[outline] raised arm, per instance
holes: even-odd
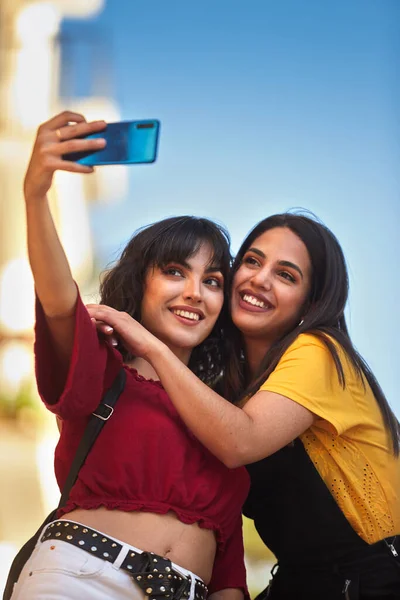
[[[199,440],[218,458],[227,466],[232,468],[254,462],[272,454],[289,443],[309,428],[314,421],[315,415],[305,407],[283,395],[267,391],[259,391],[248,401],[243,409],[234,406],[203,383],[175,356],[171,350],[127,314],[119,312],[107,306],[89,305],[88,310],[91,317],[108,325],[119,335],[125,345],[134,355],[143,357],[154,367],[164,387],[184,422]]]
[[[55,171],[59,170],[80,173],[91,173],[93,168],[63,160],[62,155],[69,152],[93,150],[104,146],[104,141],[99,139],[87,140],[74,138],[102,130],[105,126],[104,121],[91,123],[87,123],[83,116],[72,112],[63,112],[42,125],[39,128],[24,182],[24,192],[26,208],[28,253],[37,295],[41,303],[61,366],[67,368],[73,344],[74,324],[74,309],[77,298],[77,291],[65,253],[56,230],[49,206],[47,194],[51,186]]]

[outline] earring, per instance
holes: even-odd
[[[298,325],[299,328],[304,322],[304,319],[301,319],[301,320]]]

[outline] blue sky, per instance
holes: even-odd
[[[400,360],[400,321],[397,307],[400,288],[396,265],[400,257],[399,107],[400,103],[400,3],[396,0],[336,0],[332,3],[315,0],[205,0],[198,2],[154,0],[145,3],[134,0],[108,0],[102,13],[89,23],[65,22],[63,32],[78,37],[91,29],[101,50],[97,56],[96,85],[114,95],[124,119],[159,118],[162,123],[159,158],[155,165],[131,167],[129,193],[122,203],[92,207],[91,214],[96,246],[102,263],[106,264],[139,226],[173,214],[205,215],[225,224],[231,232],[234,251],[249,229],[264,216],[298,206],[311,210],[331,228],[341,242],[349,264],[351,279],[351,295],[348,313],[353,341],[375,372],[399,417],[400,409],[396,373]]]

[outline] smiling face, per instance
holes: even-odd
[[[164,343],[187,364],[192,350],[208,337],[212,330],[222,309],[224,298],[224,279],[218,265],[209,264],[212,258],[211,247],[207,244],[202,244],[197,252],[182,264],[174,262],[169,263],[163,267],[156,267],[148,269],[145,279],[144,291],[141,309],[141,321],[144,326]]]
[[[299,237],[286,227],[276,227],[266,231],[254,240],[245,253],[233,281],[231,307],[233,321],[244,336],[245,346],[257,339],[263,347],[263,353],[274,342],[296,326],[301,319],[311,287],[311,262],[306,246]]]

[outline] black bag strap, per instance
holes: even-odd
[[[58,509],[63,507],[67,501],[71,490],[77,479],[79,472],[100,432],[113,413],[115,405],[124,388],[126,379],[126,373],[124,368],[121,368],[111,386],[105,394],[96,410],[91,416],[89,421],[86,427],[77,450],[64,486],[58,507]]]

